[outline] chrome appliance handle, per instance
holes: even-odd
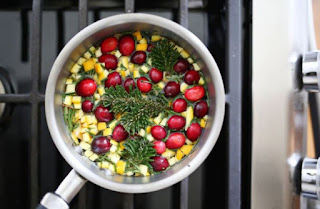
[[[304,196],[309,198],[320,199],[320,158],[316,159],[308,158],[304,158],[302,165],[301,174],[301,194]]]
[[[61,183],[55,192],[56,193],[47,193],[42,199],[40,203],[37,208],[38,209],[69,209],[69,205],[68,205],[73,198],[77,194],[87,181],[87,180],[82,177],[73,169],[69,173]]]
[[[303,87],[306,91],[311,92],[319,92],[320,90],[320,51],[310,51],[312,52],[308,52],[303,55],[302,66],[302,77]]]

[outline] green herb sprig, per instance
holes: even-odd
[[[80,125],[78,124],[74,124],[73,121],[75,114],[75,109],[74,109],[70,107],[65,106],[64,109],[64,117],[65,123],[66,123],[69,130],[71,132],[76,128]]]
[[[152,64],[158,69],[162,71],[173,72],[173,66],[177,61],[180,55],[178,51],[175,49],[175,45],[166,39],[156,42],[155,46],[151,51],[148,56],[152,59]]]

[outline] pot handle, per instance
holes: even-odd
[[[82,177],[73,169],[70,172],[61,183],[57,189],[54,193],[47,193],[42,199],[40,203],[37,207],[37,209],[69,209],[69,205],[68,205],[73,198],[77,194],[87,181],[87,180]]]

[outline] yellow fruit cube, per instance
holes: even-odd
[[[122,145],[126,142],[125,141],[121,141],[120,144],[120,149],[125,149],[124,145]]]
[[[116,164],[120,159],[121,157],[119,154],[110,152],[108,155],[108,156],[112,162]]]
[[[114,129],[114,128],[116,125],[118,121],[116,120],[111,121],[108,125],[110,127],[108,128]]]
[[[92,58],[87,60],[83,63],[83,67],[86,72],[91,70],[95,68],[95,63],[94,58],[93,60]]]
[[[75,144],[79,144],[79,141],[75,133],[73,131],[71,134],[71,138],[72,138]]]
[[[76,74],[80,71],[81,67],[81,66],[76,63],[75,63],[71,69],[70,72],[74,74]]]
[[[113,145],[112,145],[110,149],[110,152],[116,152],[118,148],[117,146]]]
[[[100,157],[96,154],[94,152],[89,158],[89,160],[94,161]]]
[[[114,55],[118,58],[120,58],[122,55],[119,50],[117,50]]]
[[[168,162],[170,166],[173,166],[175,164],[179,161],[176,157],[173,157],[169,159]]]
[[[85,52],[83,56],[87,59],[90,59],[92,55],[90,51],[86,51],[88,52]]]
[[[109,73],[107,70],[103,70],[103,72],[99,74],[98,79],[101,81],[107,78],[107,77]]]
[[[174,47],[179,53],[183,50],[183,48],[177,45]]]
[[[70,78],[66,80],[66,84],[72,84],[73,82],[73,80],[74,79]]]
[[[97,129],[100,131],[104,130],[108,127],[107,126],[105,122],[99,122],[97,126]]]
[[[139,133],[138,134],[143,137],[144,137],[146,133],[144,129],[140,129]]]
[[[112,135],[112,129],[110,128],[106,128],[103,132],[103,136],[108,136]]]
[[[192,58],[190,57],[186,60],[191,64],[195,63],[194,62]]]
[[[154,138],[151,134],[147,134],[146,139],[147,137],[148,141],[152,142],[153,140],[154,142]]]
[[[111,138],[110,143],[113,145],[118,146],[119,143],[116,141],[112,139]]]
[[[185,143],[188,145],[190,145],[194,143],[188,139],[186,139]]]
[[[86,116],[84,114],[81,118],[80,116],[80,121],[81,123],[85,123],[86,121]]]
[[[90,156],[94,154],[91,150],[86,150],[84,153],[85,156],[89,158]]]
[[[184,82],[182,82],[180,86],[180,91],[183,93],[186,91],[189,86],[189,85]]]
[[[208,115],[205,115],[203,118],[203,119],[208,120]]]
[[[159,41],[162,37],[158,35],[152,35],[151,40],[153,42]]]
[[[79,144],[82,149],[86,150],[90,150],[91,149],[91,145],[83,141],[81,141],[80,144]]]
[[[166,158],[167,159],[169,159],[175,155],[175,152],[169,149],[165,149],[167,150],[163,153],[162,152],[162,156]]]
[[[201,119],[200,121],[200,125],[203,129],[204,127],[205,129],[206,123],[205,119]]]
[[[160,112],[159,115],[155,118],[154,119],[154,123],[158,125],[162,120],[163,116],[162,112],[161,114]]]
[[[133,63],[129,63],[128,66],[130,73],[133,73],[134,69],[134,64]]]
[[[118,174],[124,174],[126,165],[126,162],[122,160],[119,160],[116,165],[116,169]]]
[[[125,70],[121,70],[120,73],[123,78],[127,77],[126,76],[126,74]]]
[[[75,89],[76,85],[74,84],[68,84],[66,87],[66,92],[64,93],[74,93],[75,91]]]
[[[148,73],[149,72],[149,68],[145,65],[144,64],[141,68],[141,69],[144,73]]]
[[[164,118],[161,122],[160,124],[161,126],[165,126],[167,122],[168,118]]]
[[[83,134],[83,141],[90,143],[91,143],[92,139],[92,138],[89,133],[87,133],[87,132]]]
[[[136,51],[146,51],[148,46],[148,44],[144,43],[140,43],[136,45]]]
[[[193,147],[193,145],[184,145],[178,150],[180,150],[185,154],[183,155],[188,155],[191,151]]]
[[[192,106],[189,106],[186,111],[186,122],[185,129],[186,131],[189,126],[194,117],[194,112]]]
[[[95,93],[94,96],[95,100],[100,100],[100,94],[99,93]]]
[[[86,60],[85,58],[81,57],[80,57],[77,62],[77,64],[81,66]]]
[[[95,63],[94,66],[95,72],[99,74],[103,72],[104,69],[103,68],[100,64],[101,63]]]
[[[81,103],[76,103],[72,106],[74,106],[74,109],[80,110],[81,108]]]
[[[98,78],[98,74],[94,74],[93,77],[94,81],[99,85],[101,85],[101,82]]]
[[[72,101],[75,105],[75,103],[81,103],[81,96],[74,96],[72,97]]]
[[[106,169],[109,168],[110,164],[108,161],[102,161],[101,163],[101,167]]]
[[[147,62],[148,65],[151,66],[152,66],[152,59],[150,57]]]
[[[93,53],[95,53],[96,49],[94,46],[92,46],[88,49]]]
[[[160,82],[157,84],[159,88],[163,89],[165,87],[165,83],[161,81],[162,82]]]
[[[139,42],[142,38],[142,36],[140,32],[140,31],[137,31],[133,33],[133,37],[134,35]]]
[[[148,167],[146,165],[140,164],[139,167],[140,173],[145,176],[147,176],[148,171]]]
[[[147,126],[146,128],[146,132],[148,135],[151,131],[151,126]]]
[[[98,93],[102,96],[105,92],[105,88],[103,86],[99,86],[98,89]]]
[[[197,63],[193,63],[194,70],[196,71],[200,71],[200,68],[198,64]]]
[[[182,112],[181,111],[181,115],[184,117],[186,117],[186,113],[187,115],[186,111]]]
[[[95,52],[95,56],[98,57],[100,57],[102,54],[100,46]]]
[[[184,156],[184,153],[180,150],[182,149],[178,149],[176,152],[176,158],[177,160],[181,160]]]
[[[68,106],[71,106],[72,102],[72,96],[67,95],[66,97],[65,95],[64,102],[63,103]]]
[[[97,135],[98,133],[98,132],[97,128],[93,128],[89,129],[89,132],[94,135]]]
[[[184,58],[188,58],[190,56],[189,53],[188,53],[184,50],[183,49],[180,53],[180,55]]]
[[[141,44],[147,44],[147,40],[144,38],[143,38],[138,42]]]
[[[203,84],[205,83],[203,78],[201,77],[199,81],[197,82],[201,85],[205,85]]]
[[[122,63],[124,67],[128,69],[129,65],[128,67],[129,59],[127,56],[123,56],[125,57],[122,57]]]

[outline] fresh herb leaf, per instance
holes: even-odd
[[[176,62],[180,56],[179,52],[175,49],[175,45],[167,40],[165,39],[160,41],[156,42],[155,47],[153,48],[149,54],[150,59],[151,58],[153,66],[162,71],[173,72],[173,66]]]
[[[73,121],[75,114],[76,110],[70,107],[65,106],[64,109],[64,117],[65,123],[66,123],[69,130],[71,133],[76,127],[77,129],[78,124],[74,124]]]

